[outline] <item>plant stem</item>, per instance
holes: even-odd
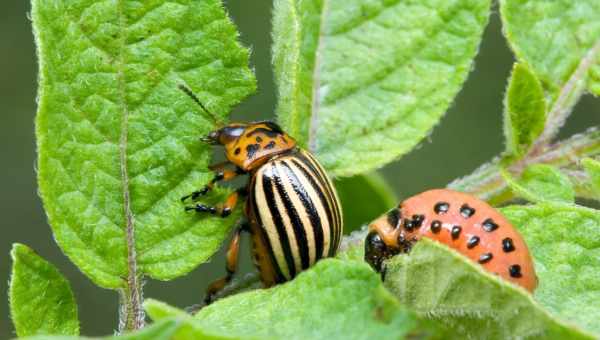
[[[510,173],[518,177],[527,166],[539,163],[551,165],[558,167],[573,180],[575,184],[585,181],[585,174],[576,170],[579,160],[584,157],[596,157],[600,155],[600,130],[592,128],[583,133],[575,135],[566,140],[544,147],[538,148],[537,153],[530,153],[522,159],[507,168]],[[494,205],[501,205],[515,198],[500,174],[501,159],[497,158],[479,168],[472,174],[449,183],[448,188],[470,193]],[[582,188],[577,192],[579,197],[587,197],[588,192]]]
[[[547,115],[545,126],[542,133],[536,140],[532,146],[529,153],[533,155],[539,154],[541,149],[548,145],[558,132],[561,127],[563,126],[573,107],[579,100],[585,91],[587,75],[589,70],[593,65],[600,51],[600,40],[598,40],[582,59],[565,84],[561,88],[551,108]]]
[[[145,319],[145,315],[142,308],[142,296],[141,283],[136,286],[129,286],[134,288],[132,289],[123,289],[119,290],[120,303],[119,304],[119,322],[118,333],[121,334],[126,331],[136,330],[144,327]]]

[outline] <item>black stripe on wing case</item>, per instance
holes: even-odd
[[[275,280],[278,282],[284,282],[286,279],[281,270],[279,266],[276,258],[270,241],[267,235],[265,234],[262,223],[259,210],[256,204],[256,188],[255,184],[250,186],[255,189],[251,191],[250,201],[250,205],[254,210],[254,216],[259,227],[258,230],[261,234],[260,236],[265,244],[267,249],[269,258],[272,265],[274,269],[276,277]]]
[[[326,213],[329,224],[329,230],[330,238],[328,253],[327,251],[329,257],[333,256],[335,251],[336,227],[337,222],[333,214],[332,209],[335,209],[333,204],[329,202],[329,194],[325,197],[326,194],[322,191],[327,191],[328,187],[327,183],[323,183],[318,174],[314,172],[314,167],[309,162],[309,161],[303,158],[298,158],[298,160],[292,158],[292,161],[303,173],[306,178],[308,178],[312,185],[318,193],[322,205]],[[301,160],[302,164],[299,164]]]
[[[276,205],[273,188],[272,186],[273,180],[267,175],[263,173],[262,177],[264,193],[273,223],[275,225],[279,240],[281,246],[284,254],[285,260],[288,266],[290,277],[294,277],[296,273],[293,256],[291,252],[290,244],[281,215]]]
[[[282,177],[282,173],[278,170],[279,166],[273,165],[274,180],[276,189],[284,205],[287,215],[291,222],[293,231],[295,235],[299,252],[301,257],[302,269],[309,268],[310,262],[308,244],[305,227],[302,222],[297,211],[294,206],[292,201],[282,182],[284,180],[291,180],[287,177]],[[297,268],[296,272],[301,271]]]
[[[324,242],[323,232],[321,218],[310,196],[303,186],[296,174],[287,162],[283,161],[281,163],[286,170],[290,179],[291,184],[302,203],[309,217],[311,223],[314,236],[316,251],[315,261],[321,258],[323,252]],[[313,188],[315,192],[319,192],[319,188]]]
[[[334,216],[335,223],[334,224],[334,233],[335,237],[331,248],[335,253],[335,251],[340,240],[342,228],[341,223],[341,217],[339,208],[337,200],[334,191],[334,189],[327,176],[322,168],[315,158],[307,152],[303,152],[302,154],[306,160],[305,162],[318,177],[321,183],[323,183],[323,187],[328,197],[328,204],[331,205]]]

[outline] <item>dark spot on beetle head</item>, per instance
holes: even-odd
[[[452,239],[455,240],[459,238],[461,231],[461,226],[456,225],[452,227],[451,232]]]
[[[387,214],[387,221],[391,227],[396,228],[400,226],[401,213],[399,209],[391,209]]]
[[[415,227],[417,228],[421,227],[424,220],[425,220],[425,216],[421,214],[416,214],[412,216],[412,220]]]
[[[259,136],[258,135],[255,139],[257,143],[261,143],[262,142],[262,138]]]
[[[438,214],[445,214],[449,209],[449,203],[445,202],[437,202],[434,207],[434,211]]]
[[[504,252],[511,252],[515,250],[514,244],[512,239],[507,237],[502,240],[502,247]]]
[[[509,272],[510,276],[514,278],[518,278],[522,277],[521,268],[521,266],[517,264],[516,264],[509,266]]]
[[[465,203],[460,207],[460,211],[461,215],[465,218],[469,218],[475,214],[475,209],[471,207],[467,204]]]
[[[260,149],[260,145],[258,144],[250,144],[246,146],[247,158],[252,159],[257,151]]]
[[[241,151],[242,150],[238,147],[234,150],[234,154],[237,155],[239,155]]]
[[[483,223],[482,225],[484,230],[487,232],[491,232],[495,230],[499,227],[491,218],[487,218]]]
[[[432,232],[436,234],[440,232],[442,224],[441,223],[439,220],[433,220],[431,223],[430,228]]]
[[[274,148],[276,145],[276,144],[274,140],[271,140],[270,142],[265,145],[264,149],[268,149],[267,150]]]
[[[409,232],[413,230],[415,226],[413,220],[409,219],[405,219],[404,222],[404,228]]]
[[[276,137],[278,135],[284,132],[281,132],[275,131],[271,129],[267,129],[262,127],[259,127],[252,130],[248,133],[247,132],[246,137],[250,138],[251,137],[255,134],[262,134],[272,138]]]

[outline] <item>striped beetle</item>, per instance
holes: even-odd
[[[253,260],[264,286],[268,287],[293,279],[299,272],[308,268],[322,258],[335,256],[340,243],[343,229],[340,204],[333,186],[325,171],[311,154],[297,146],[296,141],[273,122],[262,121],[251,123],[232,123],[212,132],[202,140],[211,144],[224,146],[227,161],[209,167],[216,172],[214,178],[203,188],[183,197],[181,201],[194,200],[208,193],[218,181],[228,181],[240,175],[249,175],[248,184],[229,195],[224,202],[214,207],[200,204],[185,207],[186,211],[193,211],[226,217],[231,213],[239,198],[247,198],[244,210],[246,221],[236,228],[229,245],[226,257],[226,276],[212,283],[207,290],[205,303],[211,303],[216,294],[230,282],[237,268],[239,241],[242,231],[251,233]],[[187,87],[180,86],[203,110],[213,116]],[[226,168],[234,165],[234,170]]]

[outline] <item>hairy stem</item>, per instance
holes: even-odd
[[[558,167],[566,174],[573,179],[573,183],[580,183],[585,180],[585,174],[576,170],[579,160],[584,157],[595,157],[600,156],[600,130],[592,128],[583,133],[575,135],[568,139],[539,149],[538,153],[529,155],[507,168],[510,173],[518,177],[528,165],[539,163],[551,165]],[[452,189],[470,193],[494,205],[500,205],[515,198],[500,174],[501,158],[496,158],[469,175],[451,182],[447,187]],[[587,191],[582,189],[576,193],[581,197],[587,197]]]
[[[573,107],[578,101],[585,89],[585,82],[589,70],[593,65],[597,56],[600,52],[600,39],[594,45],[582,59],[579,64],[567,81],[562,87],[548,113],[544,129],[532,146],[529,152],[529,156],[539,154],[542,149],[549,144],[552,139],[563,125],[570,113]]]

